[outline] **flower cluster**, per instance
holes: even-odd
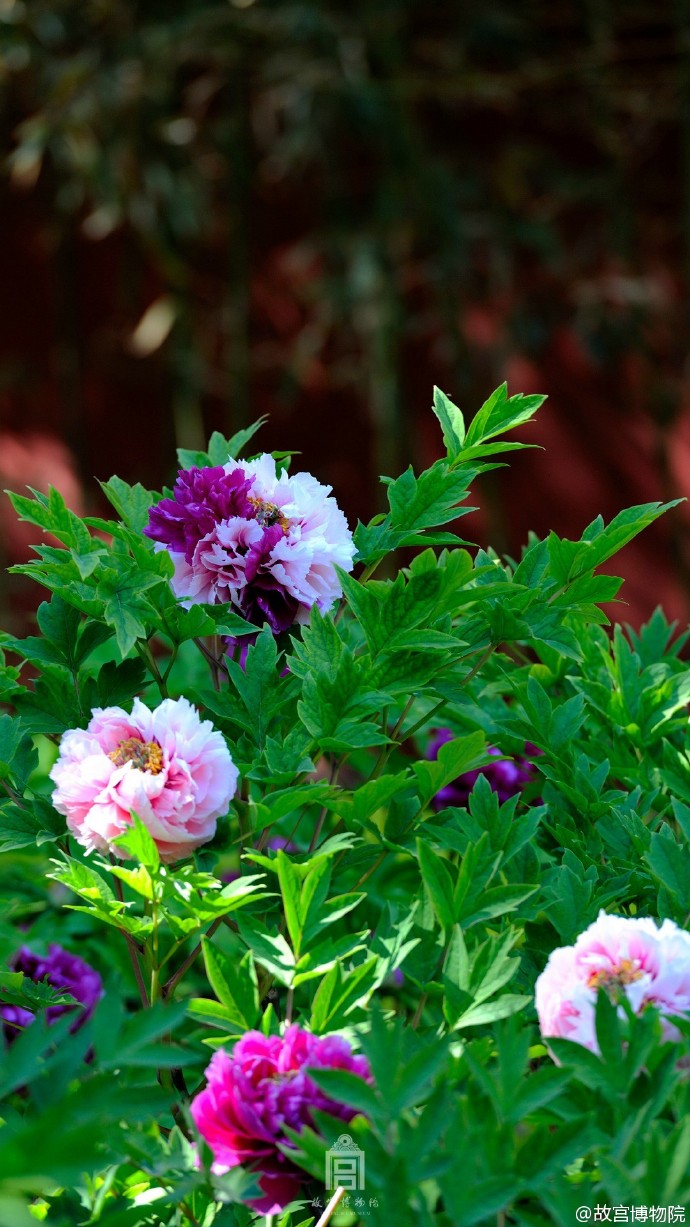
[[[207,1085],[191,1103],[191,1113],[200,1134],[214,1153],[213,1170],[219,1175],[241,1164],[260,1174],[259,1183],[264,1195],[252,1205],[264,1215],[277,1212],[298,1196],[305,1176],[279,1149],[279,1144],[291,1144],[284,1127],[298,1131],[314,1123],[312,1111],[320,1110],[348,1122],[355,1114],[354,1110],[327,1097],[309,1076],[309,1069],[343,1069],[369,1081],[371,1077],[367,1059],[353,1054],[347,1041],[337,1036],[318,1038],[292,1024],[282,1038],[251,1031],[245,1034],[231,1053],[219,1048],[206,1071]]]
[[[463,773],[439,791],[435,798],[435,806],[439,809],[449,806],[466,807],[472,790],[480,775],[484,775],[502,804],[514,796],[519,794],[536,775],[535,765],[528,757],[520,756],[516,758],[507,757],[496,746],[489,746],[486,752],[497,761],[486,766]],[[437,759],[440,748],[456,736],[450,729],[439,729],[427,748],[427,757],[432,760]],[[541,754],[536,746],[526,743],[525,754],[534,756]]]
[[[214,836],[217,819],[226,813],[239,776],[222,735],[184,698],[164,700],[153,712],[135,698],[131,715],[116,707],[95,710],[86,729],[69,730],[62,738],[59,757],[49,775],[56,785],[52,800],[56,809],[66,817],[69,829],[89,852],[94,849],[124,855],[112,842],[130,826],[132,810],[140,817],[155,841],[162,860],[169,863],[187,856]]]
[[[175,568],[171,586],[183,603],[226,603],[257,626],[267,622],[276,635],[296,622],[306,622],[312,606],[327,611],[342,593],[334,566],[351,571],[355,548],[346,520],[328,488],[306,473],[289,474],[277,471],[275,460],[267,453],[252,461],[179,471],[172,498],[164,498],[150,510],[146,535],[170,551]]]
[[[623,994],[636,1014],[650,1004],[660,1009],[665,1039],[677,1039],[679,1034],[667,1016],[690,1014],[690,936],[667,918],[659,927],[653,919],[619,917],[601,911],[597,919],[577,939],[574,945],[554,950],[536,983],[535,996],[542,1036],[567,1038],[583,1045],[592,1051],[598,1051],[595,1029],[595,1007],[598,988],[604,988],[614,997]]]
[[[45,956],[38,955],[26,947],[22,947],[11,961],[11,970],[22,973],[34,983],[45,982],[54,988],[68,992],[81,1005],[61,1004],[47,1007],[46,1016],[49,1024],[67,1012],[78,1011],[70,1030],[75,1033],[90,1017],[103,994],[102,978],[89,964],[56,944],[51,944]],[[12,1004],[0,1004],[0,1016],[3,1020],[5,1036],[9,1042],[18,1035],[20,1029],[33,1022],[35,1016],[32,1011]]]

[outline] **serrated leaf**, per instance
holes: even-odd
[[[433,398],[433,410],[442,427],[443,437],[449,459],[454,459],[462,449],[465,438],[465,425],[462,413],[438,387],[434,387]]]
[[[120,835],[111,842],[128,853],[129,857],[138,861],[155,875],[160,865],[160,855],[156,844],[148,829],[139,817],[134,811],[130,811],[131,825]]]
[[[117,476],[113,476],[106,482],[99,483],[109,501],[125,524],[139,534],[147,526],[149,517],[149,510],[154,502],[154,495],[138,483],[132,486]]]

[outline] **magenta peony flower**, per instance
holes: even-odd
[[[462,774],[438,792],[434,802],[437,810],[448,806],[467,807],[470,794],[480,775],[486,776],[492,789],[496,792],[501,804],[520,793],[536,774],[535,765],[526,757],[511,758],[504,756],[500,749],[491,745],[486,752],[496,759],[495,763]],[[457,734],[448,729],[440,729],[435,734],[427,750],[427,759],[437,759],[440,747],[455,738]],[[530,742],[525,745],[526,754],[537,756],[542,752]]]
[[[299,1132],[306,1125],[314,1126],[312,1113],[315,1108],[349,1122],[356,1111],[327,1097],[308,1076],[308,1069],[343,1069],[371,1082],[370,1068],[365,1057],[353,1055],[349,1043],[339,1036],[316,1037],[292,1024],[282,1038],[250,1031],[237,1043],[232,1054],[219,1048],[206,1071],[207,1085],[189,1105],[196,1126],[214,1154],[212,1170],[219,1175],[241,1164],[261,1175],[259,1183],[264,1195],[251,1205],[263,1214],[277,1213],[300,1194],[300,1186],[308,1178],[278,1149],[278,1143],[291,1144],[284,1130],[285,1125]]]
[[[10,962],[11,969],[22,973],[35,983],[44,981],[56,989],[65,990],[79,1002],[79,1006],[66,1004],[47,1007],[46,1016],[49,1024],[67,1012],[78,1011],[70,1031],[75,1032],[90,1018],[103,993],[103,987],[100,975],[89,965],[81,959],[55,944],[50,944],[47,956],[37,955],[26,947],[22,947]],[[18,1006],[0,1003],[0,1016],[3,1020],[5,1036],[9,1042],[18,1035],[20,1029],[34,1021],[34,1012]]]
[[[275,634],[298,622],[306,622],[313,604],[325,612],[341,594],[334,565],[350,572],[356,550],[346,520],[327,488],[307,473],[277,473],[275,460],[267,453],[256,459],[239,464],[231,459],[225,466],[180,470],[172,498],[164,499],[151,508],[145,534],[168,549],[176,567],[171,586],[184,605],[199,603],[228,603],[248,620],[260,626],[267,621]]]
[[[66,816],[69,829],[87,850],[111,851],[122,858],[126,854],[112,843],[131,823],[131,810],[141,818],[157,845],[162,860],[169,863],[187,856],[214,836],[217,819],[226,813],[239,776],[222,735],[184,698],[164,700],[153,712],[135,698],[131,715],[116,707],[95,710],[87,729],[69,730],[62,738],[59,757],[49,775],[56,785],[52,800],[57,811]]]
[[[579,936],[574,946],[559,948],[553,951],[535,986],[535,1003],[543,1036],[568,1038],[598,1052],[595,1028],[595,1008],[597,991],[601,986],[614,994],[623,993],[637,1014],[648,1004],[656,1005],[663,1015],[690,1015],[690,935],[667,919],[659,926],[649,918],[626,918],[601,912],[596,920]],[[666,1017],[661,1021],[666,1039],[679,1039],[679,1032]]]

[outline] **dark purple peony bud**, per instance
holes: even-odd
[[[75,1020],[69,1031],[75,1032],[90,1018],[103,993],[102,978],[90,965],[56,944],[51,944],[45,956],[38,955],[26,947],[22,947],[10,962],[11,969],[22,973],[35,983],[44,982],[58,990],[63,990],[75,998],[81,1005],[62,1004],[48,1007],[46,1015],[49,1024],[66,1013],[76,1011]],[[15,1038],[19,1030],[34,1021],[34,1015],[31,1011],[9,1004],[0,1004],[0,1016],[3,1020],[5,1036],[9,1040]]]

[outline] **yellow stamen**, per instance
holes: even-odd
[[[615,970],[608,971],[603,969],[592,973],[589,977],[587,982],[589,987],[597,988],[602,987],[606,988],[623,987],[641,978],[643,972],[631,959],[623,959]]]
[[[256,520],[264,527],[270,527],[278,523],[286,535],[289,528],[288,520],[282,511],[277,505],[249,495],[249,501],[256,510]]]
[[[163,766],[163,754],[161,746],[155,741],[146,742],[136,737],[130,737],[119,742],[115,750],[111,751],[107,756],[118,766],[122,766],[131,761],[137,769],[148,771],[152,774],[158,774]]]

